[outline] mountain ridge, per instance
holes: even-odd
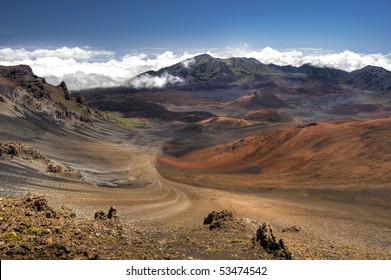
[[[388,92],[391,92],[391,72],[381,67],[378,67],[369,65],[361,69],[353,71],[345,78],[345,82],[353,87],[365,90]]]
[[[34,74],[30,66],[26,65],[18,65],[16,66],[0,66],[0,115],[6,115],[14,118],[25,117],[36,117],[38,116],[64,126],[76,124],[82,124],[91,123],[91,120],[99,113],[95,110],[92,110],[85,105],[82,97],[72,96],[69,92],[65,82],[61,82],[57,87],[46,82],[45,78],[41,78]]]
[[[271,64],[264,64],[254,58],[238,57],[224,58],[215,58],[208,54],[202,54],[167,67],[162,68],[156,71],[150,70],[130,79],[126,83],[130,88],[137,87],[133,85],[140,79],[147,80],[157,78],[166,78],[166,83],[159,88],[201,89],[222,88],[233,87],[256,88],[258,84],[266,79],[276,78],[289,79],[298,79],[303,78],[307,79],[322,80],[351,85],[361,89],[391,91],[391,72],[381,67],[373,66],[367,66],[361,69],[350,72],[334,68],[326,67],[320,67],[309,64],[304,64],[298,67],[290,65],[282,66]],[[153,88],[153,86],[148,86],[148,83],[144,83],[140,88]],[[371,81],[371,85],[365,85],[366,81]]]

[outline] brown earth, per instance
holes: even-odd
[[[259,171],[250,178],[257,182],[283,183],[287,184],[297,182],[308,184],[335,184],[339,185],[360,184],[385,184],[391,181],[391,152],[390,148],[391,118],[363,120],[349,120],[319,123],[313,126],[303,126],[285,130],[270,131],[242,139],[234,142],[192,152],[180,158],[176,158],[164,156],[158,157],[160,162],[179,169],[219,173],[238,171],[257,167]]]
[[[291,117],[282,110],[278,109],[257,109],[259,110],[250,111],[245,114],[243,118],[247,120],[254,121],[259,121],[278,122],[286,122],[292,120],[292,117]]]
[[[169,232],[162,231],[156,228],[147,230],[136,226],[121,222],[115,214],[116,210],[111,207],[108,213],[101,210],[95,213],[95,219],[77,218],[75,213],[63,206],[59,209],[52,208],[44,197],[30,194],[20,199],[12,197],[4,198],[0,197],[0,238],[0,259],[7,259],[197,259],[201,258],[226,259],[268,259],[281,258],[262,249],[260,244],[256,242],[255,232],[259,225],[252,221],[234,218],[232,214],[229,223],[224,221],[224,226],[212,230],[207,226],[198,225],[193,228],[178,228],[177,231]]]
[[[159,141],[147,146],[140,146],[128,142],[116,143],[89,138],[83,140],[70,134],[66,140],[61,142],[61,136],[48,135],[43,139],[29,144],[44,152],[51,158],[61,158],[66,162],[73,162],[72,167],[87,176],[90,182],[80,182],[72,180],[59,180],[34,171],[0,162],[0,174],[3,179],[0,185],[2,192],[22,195],[29,191],[43,195],[51,202],[55,209],[64,205],[73,208],[78,218],[91,219],[98,209],[108,209],[113,205],[118,211],[120,220],[131,228],[127,233],[129,245],[122,247],[133,254],[100,255],[100,258],[173,259],[253,259],[274,257],[252,241],[258,225],[266,222],[272,225],[291,253],[294,259],[390,259],[388,247],[390,226],[388,215],[389,207],[386,203],[388,192],[376,187],[371,194],[351,190],[341,190],[336,193],[328,189],[299,189],[295,188],[285,191],[272,186],[265,186],[257,190],[245,186],[245,181],[249,176],[242,176],[243,182],[234,189],[227,185],[225,189],[206,188],[199,184],[186,184],[169,181],[160,176],[155,167],[155,161],[158,150]],[[242,231],[239,227],[227,230],[210,231],[208,225],[201,224],[210,211],[227,209],[233,212],[238,219],[251,225]],[[298,232],[281,231],[297,224],[302,230]],[[217,175],[210,181],[220,184],[226,175],[222,176]],[[131,139],[141,144],[143,138]],[[93,248],[106,248],[98,244]],[[40,258],[37,254],[28,258]],[[69,258],[81,256],[70,254]],[[180,177],[172,179],[177,182]],[[105,187],[98,186],[104,182]],[[17,178],[12,174],[20,174]]]

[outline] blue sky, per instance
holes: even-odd
[[[95,48],[108,49],[120,53],[126,53],[131,51],[169,49],[175,51],[192,50],[212,48],[234,47],[245,43],[255,48],[262,48],[268,46],[278,49],[301,48],[305,47],[329,49],[335,51],[349,50],[362,53],[391,53],[391,1],[336,1],[332,0],[316,1],[283,1],[279,0],[259,1],[251,0],[229,1],[212,0],[182,1],[177,0],[155,1],[79,1],[70,0],[66,1],[26,1],[1,1],[0,22],[0,47],[52,48],[66,46],[91,46]]]
[[[234,57],[253,57],[266,64],[290,65],[299,66],[306,63],[351,71],[370,65],[379,66],[391,71],[391,0],[351,1],[336,0],[310,1],[299,0],[293,1],[271,0],[267,1],[245,0],[163,0],[159,1],[137,0],[130,1],[102,0],[70,0],[66,1],[44,0],[0,0],[0,65],[12,65],[25,64],[30,65],[36,74],[55,84],[66,81],[70,89],[125,85],[127,80],[147,71],[160,69],[204,53],[221,58]],[[164,79],[153,82],[158,85],[164,84]]]

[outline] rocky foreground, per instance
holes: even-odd
[[[78,219],[75,214],[69,209],[65,207],[56,210],[52,208],[44,197],[40,196],[28,195],[27,197],[21,198],[0,198],[0,220],[1,225],[0,258],[3,259],[108,259],[127,258],[132,257],[126,249],[129,239],[124,233],[124,225],[119,222],[114,217],[108,218],[103,215],[94,220]]]
[[[120,221],[114,208],[110,208],[108,212],[102,211],[97,211],[92,219],[79,218],[69,208],[63,207],[56,209],[50,206],[44,196],[28,195],[22,198],[9,197],[0,199],[0,259],[169,259],[291,259],[292,255],[286,247],[282,239],[278,239],[272,227],[265,223],[261,226],[253,221],[235,218],[231,212],[225,210],[220,212],[212,212],[204,219],[204,224],[192,229],[186,228],[179,228],[170,232],[153,229],[142,229],[136,225],[125,224]]]

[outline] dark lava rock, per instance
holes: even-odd
[[[208,214],[208,216],[204,218],[204,223],[202,224],[207,224],[211,225],[209,227],[210,230],[218,228],[222,228],[225,227],[226,223],[234,220],[234,217],[232,212],[227,210],[221,210],[223,211],[219,212],[214,211]]]
[[[312,123],[307,123],[300,125],[296,126],[296,128],[305,128],[313,126],[317,126],[319,124],[315,122],[310,122]]]
[[[9,144],[7,154],[13,155],[17,156],[18,154],[17,149],[14,147],[16,146],[10,145]]]
[[[5,67],[7,66],[1,66],[0,69],[0,76],[15,78],[13,77],[27,76],[32,77],[36,76],[34,75],[31,67],[27,65],[19,65],[15,66],[11,66]]]
[[[269,253],[279,258],[287,259],[288,260],[292,259],[292,256],[290,252],[289,252],[282,239],[278,239],[276,235],[274,234],[274,230],[271,225],[267,224],[268,223],[263,223],[263,225],[258,228],[256,235],[256,241],[259,241],[262,247]]]
[[[59,85],[58,88],[59,86],[62,90],[64,94],[64,96],[66,100],[70,100],[71,98],[71,94],[70,94],[66,84],[63,80]]]
[[[50,163],[48,166],[47,172],[57,174],[63,172],[63,170],[61,166],[52,164]]]
[[[47,200],[44,197],[40,196],[28,196],[24,201],[25,206],[34,210],[35,211],[40,212],[44,212],[47,219],[48,218],[54,218],[56,217],[56,213],[53,208],[49,205]]]
[[[84,97],[79,95],[75,97],[76,104],[77,103],[81,105],[86,105],[86,102]]]
[[[102,210],[99,210],[95,213],[94,218],[97,220],[103,220],[107,219],[107,217],[106,213]]]
[[[38,259],[128,259],[134,258],[133,254],[129,249],[129,240],[127,235],[128,229],[127,225],[123,224],[118,221],[109,220],[105,221],[77,218],[70,208],[62,207],[54,212],[43,196],[29,195],[23,198],[9,197],[6,198],[0,197],[0,207],[1,211],[0,224],[0,259],[27,259],[31,260]],[[110,216],[114,217],[115,210],[110,210]],[[53,213],[57,214],[55,218],[49,218]]]
[[[117,211],[114,207],[110,207],[109,212],[108,210],[107,218],[110,219],[118,219],[117,212]]]
[[[95,219],[98,220],[118,220],[117,211],[114,207],[110,207],[109,211],[107,213],[102,210],[97,211],[94,216]]]
[[[0,141],[0,155],[4,154],[5,156],[6,154],[11,156],[20,157],[26,160],[43,160],[48,163],[49,162],[48,158],[41,153],[37,150],[29,146],[17,141],[11,141],[7,142]]]

